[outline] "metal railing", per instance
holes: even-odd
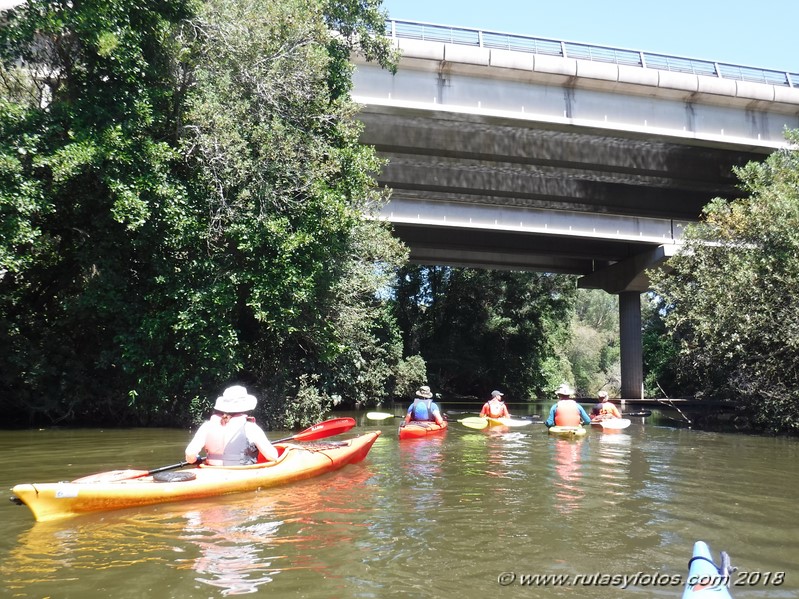
[[[799,72],[787,72],[660,54],[520,35],[410,21],[388,20],[387,33],[390,37],[449,43],[477,47],[507,50],[649,68],[653,69],[788,87],[799,87]]]

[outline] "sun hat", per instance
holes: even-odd
[[[504,394],[498,390],[495,390],[491,392],[492,397],[500,397],[504,396]]]
[[[598,398],[603,399],[607,399],[608,397],[608,393],[605,391],[599,391],[598,394]]]
[[[433,395],[429,386],[425,385],[419,388],[416,393],[417,396],[425,398],[431,398],[434,396]]]
[[[248,393],[245,387],[239,385],[235,385],[225,389],[222,396],[218,397],[213,409],[230,414],[251,411],[256,407],[257,399]]]
[[[571,396],[575,391],[566,383],[564,383],[554,392],[558,395]]]

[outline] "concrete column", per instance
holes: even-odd
[[[619,293],[620,356],[621,376],[621,397],[625,399],[643,399],[643,359],[640,293],[635,291],[626,291]]]

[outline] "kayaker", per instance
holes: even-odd
[[[546,427],[559,426],[579,426],[581,422],[585,424],[590,424],[591,420],[584,408],[570,397],[575,392],[568,384],[564,383],[554,392],[558,395],[558,401],[551,408],[548,417],[545,422]]]
[[[503,399],[504,394],[498,390],[494,390],[491,394],[491,399],[484,404],[480,413],[480,417],[501,418],[510,418],[511,416]]]
[[[407,412],[404,423],[406,424],[412,421],[434,421],[441,426],[444,421],[437,404],[432,401],[433,395],[429,386],[424,385],[417,390],[414,400]]]
[[[592,420],[603,420],[613,418],[622,418],[621,413],[618,409],[609,399],[607,391],[600,391],[598,394],[598,398],[599,402],[592,408],[591,416]]]
[[[257,399],[248,393],[244,386],[235,385],[227,388],[215,402],[213,415],[202,424],[185,450],[185,460],[190,463],[195,463],[200,452],[205,448],[206,454],[206,463],[213,466],[224,466],[252,464],[259,461],[259,453],[267,461],[275,461],[278,457],[277,450],[270,442],[261,428],[246,414],[256,407]]]

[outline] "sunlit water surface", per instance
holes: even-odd
[[[761,572],[758,583],[732,587],[735,599],[799,597],[799,535],[796,521],[799,445],[796,440],[713,433],[657,425],[640,418],[620,434],[592,430],[581,441],[550,437],[540,423],[517,429],[478,431],[453,422],[444,436],[398,442],[395,419],[375,423],[358,414],[359,425],[349,435],[379,428],[383,433],[364,462],[313,480],[261,492],[83,516],[49,523],[35,523],[27,507],[0,503],[0,567],[4,596],[26,598],[202,598],[249,594],[277,597],[436,597],[481,598],[495,595],[523,597],[680,597],[688,561],[694,540],[705,540],[714,552],[728,551],[743,582],[742,572]],[[191,433],[177,429],[57,430],[0,432],[0,447],[6,457],[0,473],[0,484],[7,490],[17,483],[68,480],[93,472],[129,467],[147,469],[179,461]],[[583,575],[570,584],[523,586],[524,577],[538,575]],[[629,580],[638,575],[637,584],[593,584],[609,576]],[[785,572],[783,584],[762,583],[768,573]]]

